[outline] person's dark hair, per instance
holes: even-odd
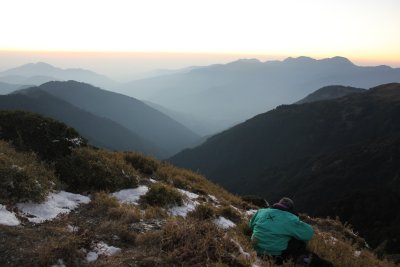
[[[289,210],[294,210],[294,203],[292,199],[291,201],[291,199],[287,197],[283,197],[279,202],[280,205],[284,206]]]

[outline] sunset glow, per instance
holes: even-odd
[[[320,58],[340,55],[362,64],[388,64],[394,66],[400,66],[400,2],[395,0],[355,0],[351,1],[341,0],[313,1],[284,0],[280,1],[258,0],[245,1],[231,0],[205,1],[182,0],[159,1],[155,0],[142,1],[120,0],[111,1],[83,0],[40,0],[36,1],[24,0],[3,0],[1,6],[2,10],[0,34],[1,38],[0,51],[8,51],[73,52],[129,52],[198,54],[253,55],[260,58],[282,58],[302,55]]]

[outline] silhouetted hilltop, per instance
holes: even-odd
[[[296,102],[296,104],[300,104],[313,102],[338,98],[349,94],[356,93],[364,92],[366,90],[364,89],[351,87],[347,86],[333,85],[331,86],[327,86],[320,89],[310,94],[304,98]]]

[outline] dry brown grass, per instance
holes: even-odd
[[[360,267],[365,266],[388,267],[393,267],[398,266],[393,263],[386,260],[380,260],[370,251],[365,248],[364,249],[360,249],[349,240],[333,239],[332,235],[327,233],[321,232],[317,232],[309,243],[308,246],[311,251],[333,263],[336,267]],[[359,256],[355,255],[356,251],[360,252]]]
[[[140,201],[143,204],[147,204],[153,206],[166,207],[166,208],[178,205],[182,205],[184,199],[181,193],[174,187],[167,184],[159,183],[155,183],[150,185],[150,189],[145,195],[141,196]]]
[[[189,212],[187,216],[198,220],[209,220],[215,217],[216,215],[215,209],[213,206],[206,203],[205,203],[197,206],[193,211]]]
[[[237,224],[238,222],[239,224],[242,220],[242,215],[236,210],[230,206],[222,206],[224,207],[220,207],[217,211],[217,215],[222,216],[232,221]]]
[[[158,180],[164,181],[179,188],[185,189],[195,193],[206,195],[208,194],[217,195],[221,201],[240,207],[247,207],[248,203],[245,202],[239,197],[227,192],[226,190],[208,180],[203,176],[193,172],[189,170],[179,168],[174,166],[167,163],[163,163],[159,165],[159,166],[155,176]]]
[[[173,219],[167,222],[164,229],[161,242],[162,256],[167,267],[168,266],[213,266],[217,263],[227,264],[229,266],[250,266],[250,261],[241,257],[242,256],[236,244],[220,229],[212,223],[204,221],[193,220],[189,219]]]
[[[112,207],[108,210],[107,214],[107,218],[115,221],[117,220],[123,223],[129,223],[138,222],[141,218],[141,212],[138,208],[133,205],[122,204],[118,207]]]

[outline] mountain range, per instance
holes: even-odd
[[[376,87],[361,93],[353,93],[339,98],[302,104],[282,105],[271,111],[258,115],[247,121],[212,137],[198,147],[185,150],[171,158],[172,163],[201,173],[232,191],[241,194],[258,194],[270,201],[276,201],[284,195],[292,196],[299,208],[313,215],[337,216],[351,223],[365,235],[375,247],[384,241],[394,248],[400,244],[389,232],[400,234],[398,214],[390,207],[400,204],[399,156],[400,126],[400,84],[394,83]],[[376,230],[377,224],[382,225]]]
[[[17,96],[4,96],[1,107],[5,109],[18,109],[33,111],[62,121],[76,128],[94,145],[120,150],[135,150],[162,158],[170,156],[196,143],[201,138],[184,126],[160,112],[133,98],[101,89],[87,84],[73,81],[59,82],[54,81],[43,84],[38,87],[33,87],[17,91],[13,94],[21,94],[28,98],[20,102],[16,100]]]
[[[63,81],[74,80],[91,84],[108,89],[115,87],[117,83],[106,76],[96,73],[92,71],[78,68],[74,68],[62,69],[43,62],[39,62],[37,63],[30,63],[1,72],[0,73],[0,82],[23,85],[39,85],[51,81]]]
[[[88,139],[90,144],[96,146],[116,150],[133,150],[160,157],[166,157],[168,153],[145,139],[132,132],[128,129],[109,119],[97,116],[81,109],[61,99],[55,97],[49,94],[37,87],[33,87],[23,93],[17,93],[0,96],[0,110],[20,110],[29,111],[41,114],[63,122],[72,127],[76,128],[84,137]]]
[[[148,78],[127,83],[119,87],[118,91],[139,99],[149,101],[171,110],[189,115],[201,121],[204,126],[191,129],[202,135],[213,134],[232,126],[256,115],[272,109],[281,104],[290,104],[322,87],[334,84],[363,88],[368,88],[390,82],[400,82],[400,69],[386,66],[367,67],[357,66],[347,59],[342,57],[336,57],[318,60],[306,57],[288,58],[282,61],[271,61],[261,62],[256,59],[244,59],[225,64],[212,65],[200,68],[195,68],[187,72]]]

